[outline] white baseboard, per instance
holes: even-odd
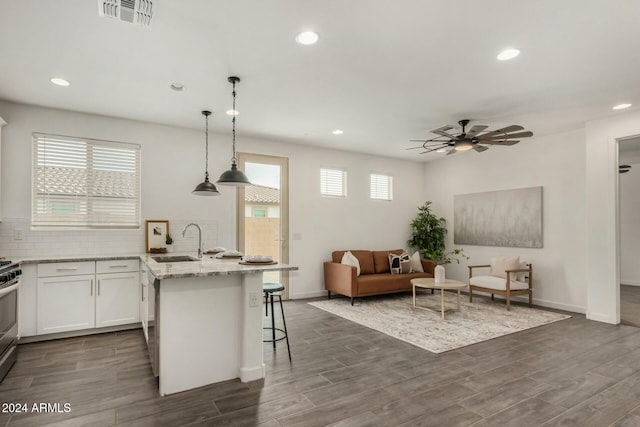
[[[621,279],[620,281],[622,285],[639,286],[640,286],[640,281],[636,281],[632,280]]]

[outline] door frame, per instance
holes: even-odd
[[[280,166],[280,192],[281,196],[280,207],[280,215],[281,259],[278,261],[283,264],[288,264],[289,258],[289,158],[285,157],[241,152],[237,152],[238,168],[245,171],[245,163],[249,162],[275,165]],[[245,213],[244,205],[245,193],[244,187],[240,186],[237,194],[236,205],[236,239],[239,252],[244,252],[245,223],[244,219]],[[288,271],[280,271],[281,282],[285,289],[282,296],[284,300],[289,298],[289,275]]]

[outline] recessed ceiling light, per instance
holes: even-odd
[[[435,151],[438,153],[442,153],[446,152],[446,149],[445,148],[441,148]]]
[[[226,111],[226,114],[230,116],[236,116],[240,113],[238,112],[240,111],[231,109]]]
[[[497,55],[497,59],[501,61],[509,60],[514,58],[518,56],[521,52],[517,49],[509,48],[511,49],[506,49],[501,52]]]
[[[175,91],[183,91],[184,89],[184,85],[180,83],[171,83],[170,88]]]
[[[617,110],[625,109],[630,107],[633,105],[629,103],[621,103],[623,104],[619,104],[613,107],[612,108],[612,109]]]
[[[70,85],[70,82],[62,78],[55,77],[50,79],[50,81],[54,84],[60,86],[65,86],[65,87]]]
[[[340,135],[344,133],[343,130],[337,129],[335,130],[334,130],[331,132],[335,135]]]
[[[296,42],[300,44],[306,45],[310,45],[315,44],[318,40],[319,37],[318,34],[312,31],[306,31],[299,33],[296,37]]]

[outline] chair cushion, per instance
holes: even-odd
[[[506,278],[502,278],[493,276],[475,276],[471,277],[469,281],[470,285],[486,288],[505,291],[506,289]],[[528,289],[528,283],[516,281],[511,280],[510,283],[510,290],[517,290]]]
[[[508,258],[506,257],[496,257],[491,259],[490,276],[500,277],[506,280],[506,270],[515,270],[520,269],[520,262],[519,257]],[[511,279],[516,280],[517,273],[511,273]]]

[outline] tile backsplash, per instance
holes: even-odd
[[[49,230],[31,229],[30,218],[4,218],[0,225],[0,256],[12,257],[94,255],[108,254],[112,255],[145,253],[145,237],[144,220],[140,229],[82,230]],[[218,221],[204,220],[169,219],[169,231],[174,240],[174,251],[179,252],[191,252],[197,249],[198,240],[197,231],[194,227],[190,227],[183,239],[181,233],[183,227],[190,222],[194,222],[200,225],[203,231],[203,245],[205,250],[212,247],[218,246]]]

